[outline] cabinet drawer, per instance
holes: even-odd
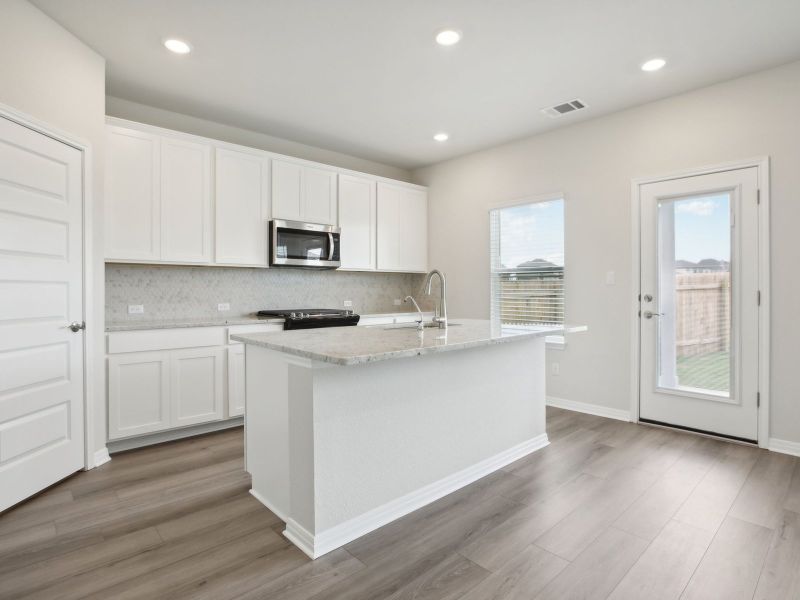
[[[283,331],[283,323],[271,323],[273,324],[253,325],[232,326],[227,329],[227,344],[240,344],[242,343],[231,339],[232,335],[278,331]]]
[[[188,348],[226,345],[226,327],[200,327],[198,328],[189,328],[167,329],[115,332],[107,334],[108,354]]]

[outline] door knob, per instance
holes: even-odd
[[[78,322],[76,321],[69,324],[68,327],[72,332],[77,332],[86,328],[86,326],[85,322]]]
[[[653,300],[653,296],[650,294],[646,294],[643,296],[643,300],[646,302],[652,302]]]
[[[654,317],[658,317],[663,316],[664,313],[655,313],[650,311],[646,311],[641,314],[647,319],[651,319]]]

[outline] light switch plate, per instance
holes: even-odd
[[[554,363],[551,363],[551,374],[557,377],[560,373],[560,363],[556,362],[552,362]]]
[[[605,281],[606,285],[615,285],[616,282],[615,271],[607,271]]]
[[[143,314],[144,312],[144,305],[139,304],[141,305],[128,305],[128,314]]]
[[[344,300],[343,305],[345,309],[352,309],[353,307],[353,302],[350,300]]]
[[[229,311],[230,309],[230,303],[219,303],[217,306],[217,310],[221,312],[222,311]]]

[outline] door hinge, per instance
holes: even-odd
[[[760,408],[761,403],[760,392],[757,392],[757,408]]]
[[[759,289],[757,292],[757,305],[760,306],[761,304],[761,292]]]
[[[760,189],[757,189],[757,204],[760,204],[761,202],[761,200]]]

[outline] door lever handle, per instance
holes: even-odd
[[[655,313],[651,311],[646,311],[642,313],[642,316],[647,319],[652,319],[653,317],[657,317],[664,316],[664,313]]]

